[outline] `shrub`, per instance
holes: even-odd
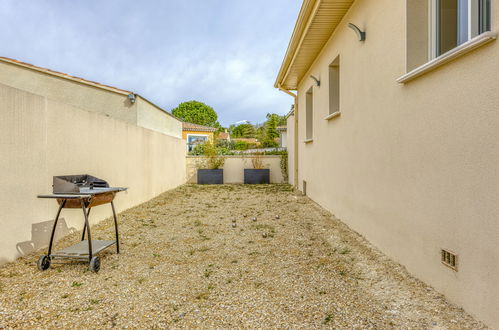
[[[279,147],[279,145],[276,141],[269,139],[265,140],[264,140],[262,144],[264,148],[275,148]]]
[[[234,151],[228,148],[224,147],[220,147],[216,149],[218,149],[218,154],[221,155],[233,155],[234,153]]]
[[[270,151],[265,151],[264,154],[267,155],[281,155],[281,156],[285,154],[286,154],[286,158],[287,156],[287,150],[279,150],[275,149]]]
[[[235,149],[234,148],[235,143],[234,141],[222,140],[216,140],[216,144],[215,142],[216,147],[221,149],[225,148],[231,150]]]
[[[211,142],[208,142],[204,143],[204,155],[207,159],[205,164],[207,169],[217,169],[223,166],[225,161],[224,157],[220,155],[218,148],[212,143]]]
[[[236,141],[234,144],[234,149],[237,150],[247,150],[249,146],[249,144],[245,141]]]
[[[205,151],[205,143],[203,143],[195,146],[192,151],[189,152],[189,155],[203,155]]]

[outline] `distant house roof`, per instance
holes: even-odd
[[[236,141],[243,141],[249,143],[256,143],[259,141],[255,138],[234,138],[231,140]]]
[[[287,126],[278,126],[277,129],[277,131],[282,132],[288,131],[287,130]]]
[[[192,123],[184,122],[183,123],[183,131],[196,131],[211,132],[215,132],[216,130],[216,128],[200,125]]]
[[[227,140],[230,138],[230,134],[227,132],[220,132],[218,136],[218,139]]]

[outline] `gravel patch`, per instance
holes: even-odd
[[[79,263],[53,265],[45,272],[37,271],[36,262],[42,251],[21,258],[0,268],[0,328],[165,328],[357,328],[480,329],[485,327],[430,287],[410,276],[403,267],[390,260],[362,238],[306,197],[295,194],[288,185],[234,185],[212,186],[184,185],[119,215],[122,254],[116,255],[112,248],[101,255],[101,269],[98,274],[89,272],[86,265]],[[92,235],[97,238],[113,237],[113,226],[110,218],[93,227]],[[58,242],[56,248],[66,247],[77,241],[81,233],[75,233]]]

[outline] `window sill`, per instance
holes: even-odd
[[[313,139],[307,139],[303,141],[305,144],[312,143],[313,141]]]
[[[464,43],[442,55],[432,60],[409,72],[397,79],[397,82],[404,84],[441,66],[461,56],[470,52],[475,49],[496,39],[496,33],[492,32],[486,32]]]
[[[335,112],[331,114],[330,114],[323,119],[325,120],[330,120],[334,118],[338,117],[342,114],[341,113],[340,111],[337,111]]]

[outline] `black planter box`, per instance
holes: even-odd
[[[269,184],[270,182],[270,169],[244,169],[244,183],[247,184]]]
[[[197,172],[197,183],[200,184],[223,184],[223,169],[198,169]]]

